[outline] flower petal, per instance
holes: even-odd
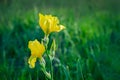
[[[63,25],[59,25],[59,21],[58,18],[51,15],[45,15],[39,14],[39,24],[41,28],[46,35],[48,35],[52,32],[58,32],[64,29],[65,27]]]
[[[58,25],[60,26],[56,26],[54,31],[56,32],[60,32],[62,30],[66,28],[62,25]]]
[[[35,67],[36,57],[35,57],[31,55],[29,59],[28,60],[29,66],[30,68],[34,68]]]
[[[33,41],[29,41],[29,42],[28,46],[31,51],[31,55],[35,56],[36,57],[42,57],[43,53],[45,52],[45,48],[43,44],[39,44],[41,43],[36,39]]]

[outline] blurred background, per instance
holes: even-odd
[[[53,34],[51,35],[55,37],[57,43],[56,58],[53,63],[54,69],[54,80],[120,80],[120,24],[120,1],[118,0],[0,0],[0,80],[46,80],[44,75],[40,69],[40,67],[38,63],[36,63],[36,67],[34,69],[30,69],[26,59],[28,59],[30,55],[30,51],[28,48],[28,41],[31,40],[38,39],[40,42],[43,37],[44,37],[44,33],[43,32],[40,28],[38,22],[38,15],[39,13],[46,14],[50,14],[58,17],[60,21],[60,23],[66,26],[66,30],[61,31],[60,33]],[[61,62],[62,66],[57,66],[55,65],[60,64]],[[49,65],[48,68],[49,70]]]

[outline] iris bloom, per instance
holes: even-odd
[[[41,59],[44,52],[45,52],[45,48],[43,44],[39,43],[40,42],[36,39],[33,41],[29,41],[29,42],[28,46],[31,51],[31,55],[29,59],[28,60],[28,61],[30,68],[34,68],[35,66],[36,59],[39,58]]]
[[[49,34],[52,32],[58,32],[64,29],[65,27],[63,25],[59,25],[59,21],[58,18],[51,15],[45,15],[39,14],[39,24],[41,28],[47,36]]]

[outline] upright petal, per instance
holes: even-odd
[[[51,15],[45,15],[45,16],[41,14],[39,14],[39,19],[40,17],[39,22],[40,26],[42,30],[43,30],[46,35],[48,35],[52,32],[58,32],[64,29],[65,27],[63,25],[59,25],[59,21],[58,18]]]
[[[47,33],[47,19],[44,15],[40,14],[39,15],[39,24],[44,33]]]
[[[36,39],[33,41],[29,41],[29,42],[28,46],[31,51],[31,55],[35,56],[36,57],[41,57],[43,54],[45,50],[45,48],[43,44],[40,44],[38,40]]]

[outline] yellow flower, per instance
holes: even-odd
[[[33,41],[29,41],[29,42],[28,46],[31,51],[31,55],[29,59],[28,60],[28,61],[30,68],[34,68],[35,67],[35,63],[37,58],[41,58],[44,52],[45,52],[45,48],[43,44],[40,44],[38,40],[36,39]]]
[[[65,27],[63,25],[59,25],[59,21],[58,18],[51,15],[45,15],[45,16],[41,14],[39,14],[39,24],[41,28],[47,36],[49,34],[52,32],[58,32],[64,29]]]

